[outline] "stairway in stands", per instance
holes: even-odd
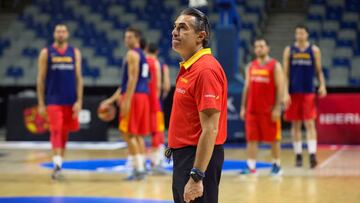
[[[270,13],[268,21],[265,29],[264,36],[268,41],[270,45],[271,50],[270,55],[276,59],[281,62],[282,60],[282,54],[285,47],[293,42],[294,38],[294,28],[297,24],[302,23],[305,19],[306,4],[303,4],[303,1],[293,0],[288,0],[287,4],[283,5],[280,0],[278,4],[275,3],[270,9]]]

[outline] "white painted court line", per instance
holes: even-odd
[[[128,145],[124,142],[68,142],[67,147],[67,149],[78,150],[82,149],[93,150],[109,150],[122,149],[126,147]],[[35,149],[50,150],[51,146],[49,142],[40,141],[38,142],[26,142],[9,141],[5,142],[0,142],[0,149]]]
[[[343,147],[341,147],[338,151],[333,154],[319,165],[317,168],[320,169],[325,167],[338,157],[342,154],[341,153],[346,149]]]

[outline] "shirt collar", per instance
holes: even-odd
[[[211,49],[209,48],[204,48],[198,51],[191,57],[186,61],[180,62],[180,67],[184,67],[185,70],[189,69],[193,64],[203,56],[209,54],[211,54]]]

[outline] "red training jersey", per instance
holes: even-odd
[[[274,76],[275,67],[277,62],[275,59],[270,59],[264,64],[259,64],[258,60],[252,61],[249,68],[249,86],[247,100],[247,112],[253,114],[264,114],[271,113],[273,107],[275,103],[276,92],[276,88]]]
[[[156,58],[152,57],[147,57],[147,62],[149,66],[150,78],[148,85],[149,89],[150,106],[150,110],[153,111],[158,111],[160,107],[160,102],[158,96],[157,81],[161,78],[158,78],[157,72],[158,70],[156,69],[161,67],[157,66],[160,64],[158,60]]]

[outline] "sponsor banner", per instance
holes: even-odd
[[[360,94],[330,94],[326,97],[318,100],[318,115],[317,120],[318,142],[321,144],[360,144]]]
[[[36,98],[9,97],[7,113],[6,136],[6,141],[45,141],[49,140],[49,126],[47,118],[45,118],[38,114],[36,106]],[[97,116],[97,109],[100,102],[102,101],[103,97],[86,97],[84,100],[83,108],[79,114],[80,131],[73,133],[69,136],[69,141],[107,141],[107,133],[108,123],[105,123],[99,120]]]

